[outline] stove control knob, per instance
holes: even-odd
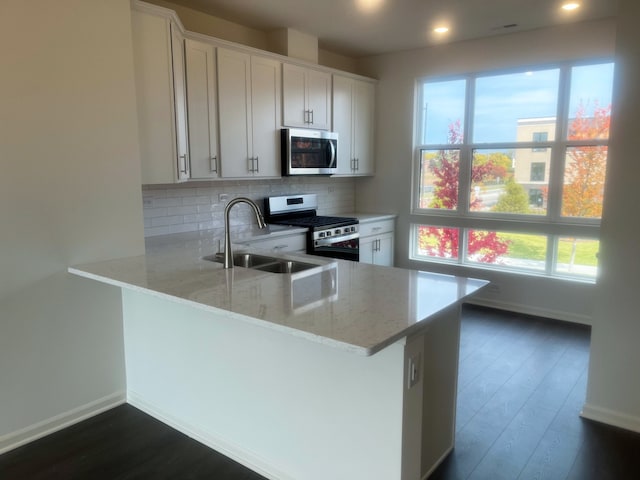
[[[325,233],[324,232],[320,232],[319,235],[320,239],[321,238],[325,237]]]
[[[326,236],[331,236],[332,234],[332,232],[331,231],[327,231],[326,234]]]
[[[341,231],[340,229],[336,229],[335,232],[336,235],[338,235],[342,232]]]

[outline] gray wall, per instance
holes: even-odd
[[[134,89],[129,0],[67,0],[61,3],[44,0],[1,0],[0,5],[0,42],[2,106],[0,110],[0,313],[0,451],[88,413],[122,401],[125,388],[120,291],[73,277],[66,272],[68,265],[142,253],[144,249],[135,93]]]

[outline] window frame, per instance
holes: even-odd
[[[609,139],[568,140],[568,131],[570,123],[569,112],[571,97],[571,72],[574,67],[611,63],[615,65],[614,58],[606,57],[531,66],[522,66],[510,69],[468,73],[461,75],[438,77],[421,77],[416,80],[415,95],[415,113],[419,112],[419,106],[423,104],[424,83],[453,81],[464,79],[466,83],[464,117],[461,121],[464,141],[460,144],[421,144],[424,117],[416,115],[414,123],[414,156],[409,221],[411,226],[409,252],[409,259],[413,261],[453,264],[471,268],[502,270],[494,265],[480,265],[464,261],[467,256],[466,238],[468,230],[504,231],[548,236],[546,259],[543,275],[593,283],[595,279],[569,276],[558,274],[555,262],[558,241],[562,237],[572,237],[599,240],[601,218],[562,217],[562,195],[566,155],[571,147],[609,146]],[[499,142],[473,142],[473,119],[475,92],[475,80],[481,77],[503,75],[534,70],[546,70],[552,68],[559,68],[559,87],[555,131],[551,140],[539,141]],[[547,204],[546,214],[542,215],[471,211],[469,205],[471,190],[471,165],[474,150],[517,149],[551,149],[550,162],[545,172],[548,179]],[[460,149],[457,210],[430,208],[420,208],[421,174],[421,158],[423,150],[447,150]],[[420,225],[459,228],[459,254],[457,259],[426,257],[417,254],[417,232]],[[507,270],[530,275],[538,276],[542,273],[509,269]]]

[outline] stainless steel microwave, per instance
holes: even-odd
[[[295,175],[329,175],[337,172],[338,133],[318,130],[285,128],[281,130],[282,175],[288,176]]]

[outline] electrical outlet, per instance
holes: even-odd
[[[421,356],[418,352],[418,354],[414,356],[409,358],[408,371],[408,383],[407,381],[408,388],[411,388],[420,382],[421,376]]]

